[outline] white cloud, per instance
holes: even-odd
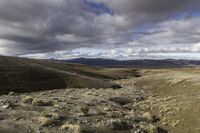
[[[191,51],[194,52],[199,52],[200,54],[200,42],[191,46]]]
[[[59,42],[83,42],[87,40],[89,38],[85,38],[77,36],[73,34],[65,34],[61,35],[57,35],[56,38]]]

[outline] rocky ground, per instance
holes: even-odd
[[[165,133],[169,132],[163,126],[163,116],[158,116],[154,110],[153,103],[158,99],[157,96],[149,92],[138,89],[134,86],[136,80],[134,79],[127,79],[114,81],[123,87],[120,89],[86,89],[88,88],[81,89],[71,88],[39,92],[17,94],[12,92],[7,95],[0,96],[0,133],[67,133],[65,132],[74,133]],[[169,109],[163,105],[159,108],[165,108],[164,113]],[[181,121],[175,121],[173,126],[175,126]]]

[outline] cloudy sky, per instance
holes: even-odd
[[[6,55],[27,57],[36,58],[52,58],[65,59],[81,57],[99,58],[130,59],[142,59],[146,58],[157,59],[170,58],[181,59],[200,59],[200,0],[0,0],[0,55]]]

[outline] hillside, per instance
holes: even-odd
[[[89,67],[84,65],[76,64],[71,64],[52,61],[44,60],[38,60],[21,58],[0,56],[0,93],[7,93],[11,91],[18,92],[37,91],[51,89],[64,88],[68,87],[81,88],[85,87],[88,88],[99,88],[112,87],[113,84],[106,82],[110,79],[123,78],[127,76],[131,76],[137,74],[136,70],[120,69],[107,69],[96,67]]]
[[[200,101],[199,103],[200,95],[200,68],[181,68],[177,69],[162,69],[158,70],[152,69],[144,69],[140,71],[145,75],[137,79],[135,85],[139,90],[139,88],[145,91],[149,91],[153,93],[154,97],[151,97],[145,101],[139,104],[146,106],[151,106],[151,111],[154,111],[161,119],[159,123],[163,125],[165,129],[166,128],[175,133],[199,133],[200,131],[199,124],[200,126],[200,117],[199,113],[200,109]]]
[[[91,59],[87,58],[76,58],[78,59],[66,60],[59,60],[62,62],[74,63],[78,63],[88,65],[94,66],[109,67],[118,67],[141,68],[169,68],[186,67],[196,66],[200,65],[200,61],[196,60],[178,60],[172,59],[156,60],[150,59],[132,60],[119,60],[107,59],[95,58]]]

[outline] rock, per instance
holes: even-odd
[[[112,109],[108,107],[103,108],[104,111],[112,111]]]
[[[137,122],[145,121],[145,118],[143,117],[138,116],[134,116],[133,119],[136,123]]]
[[[39,106],[47,106],[52,104],[49,102],[44,101],[41,99],[36,98],[32,100],[32,105]]]
[[[71,133],[80,133],[81,131],[81,129],[79,125],[67,124],[65,124],[61,126],[62,131],[63,130],[67,130]]]
[[[38,125],[42,127],[54,125],[55,123],[55,121],[53,119],[45,117],[40,117],[38,123],[40,124]]]
[[[60,120],[64,117],[62,116],[58,113],[51,113],[53,119],[58,120]]]
[[[119,89],[123,87],[117,84],[115,84],[110,87],[115,90],[115,89]]]
[[[115,119],[117,120],[112,120],[110,121],[110,125],[112,130],[125,130],[129,129],[129,127],[127,123],[128,122],[125,122],[119,119]]]
[[[138,96],[134,99],[138,102],[143,101],[145,98],[142,96]]]
[[[12,96],[16,93],[13,92],[10,92],[8,95]]]
[[[42,111],[41,116],[45,117],[49,117],[50,119],[50,117],[57,120],[61,119],[63,117],[61,115],[55,112],[51,113],[43,112]]]
[[[7,105],[3,105],[2,108],[6,109],[10,108],[10,104],[5,104]]]
[[[158,133],[157,127],[151,124],[149,124],[148,129],[148,133]]]
[[[11,103],[6,103],[6,104],[2,106],[2,108],[7,109],[14,107],[15,105]]]
[[[19,116],[18,117],[14,117],[13,120],[16,121],[17,121],[23,118],[24,117]]]
[[[52,105],[56,108],[60,109],[64,109],[64,107],[58,104],[56,104]]]
[[[52,114],[50,113],[48,113],[44,111],[43,113],[42,111],[40,115],[44,117],[52,117]]]
[[[23,103],[30,104],[32,103],[33,99],[33,97],[29,96],[27,96],[22,99]]]
[[[121,105],[125,105],[132,102],[131,101],[129,98],[125,97],[112,97],[108,99],[110,100],[108,101],[111,101],[117,103]]]
[[[150,112],[145,112],[143,115],[144,118],[148,121],[153,122],[154,120],[154,116],[152,116]]]
[[[178,120],[176,121],[172,121],[172,127],[174,128],[182,121]]]
[[[141,129],[137,129],[137,130],[133,132],[135,133],[147,133],[145,131]]]
[[[148,128],[148,123],[144,122],[140,122],[139,125],[140,129],[145,130],[149,129]]]
[[[89,110],[89,108],[85,106],[83,107],[80,108],[80,109],[83,114],[88,114]]]

